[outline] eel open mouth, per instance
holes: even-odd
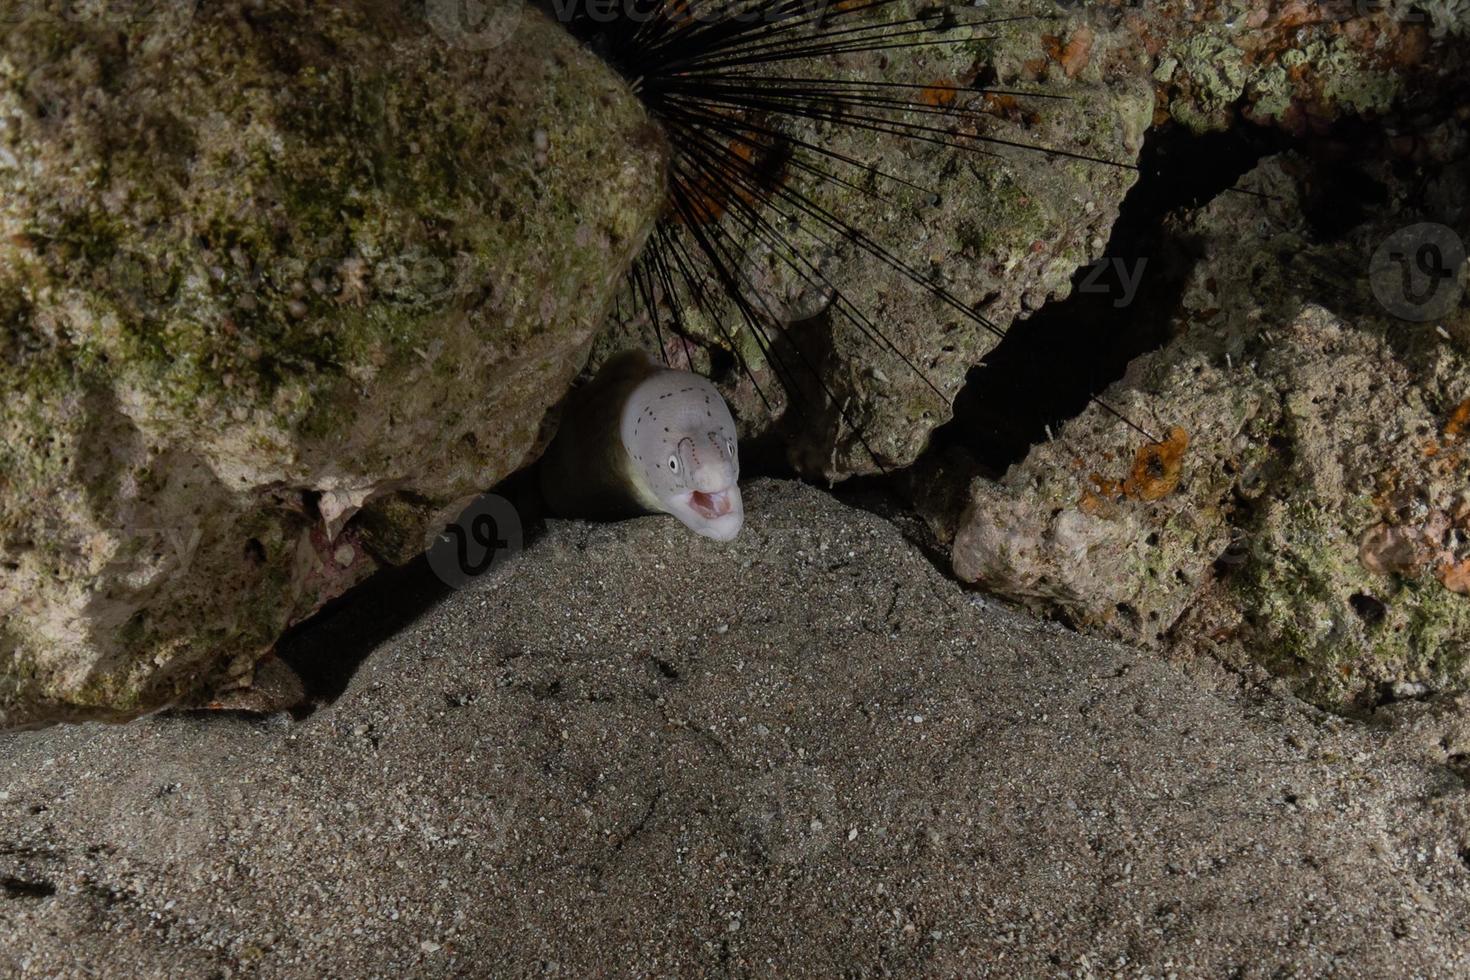
[[[732,483],[723,489],[715,491],[683,490],[665,501],[664,509],[700,535],[718,541],[732,541],[743,527],[744,515],[741,491],[738,484]]]
[[[689,503],[692,510],[706,520],[712,520],[730,514],[733,506],[729,490],[724,490],[712,493],[707,493],[699,491],[694,491],[690,494]]]

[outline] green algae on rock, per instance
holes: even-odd
[[[640,244],[660,199],[663,146],[621,81],[551,22],[508,0],[492,0],[512,44],[460,37],[390,1],[324,5],[297,0],[151,6],[148,15],[124,20],[57,0],[8,18],[0,72],[0,464],[0,725],[135,716],[248,669],[284,628],[369,574],[380,562],[350,517],[383,494],[408,493],[425,507],[377,509],[421,522],[395,536],[420,539],[429,520],[520,467],[534,451],[545,412],[577,373],[625,265]]]
[[[1363,279],[1352,262],[1403,218],[1367,223],[1347,243],[1314,243],[1289,172],[1297,161],[1279,157],[1263,164],[1241,185],[1272,195],[1268,203],[1230,194],[1182,222],[1177,234],[1195,242],[1204,258],[1189,272],[1172,342],[1134,362],[1125,378],[1103,396],[1112,406],[1155,427],[1181,426],[1191,439],[1177,488],[1155,501],[1127,492],[1122,483],[1140,439],[1096,406],[1068,424],[1056,442],[1038,446],[1000,481],[974,480],[953,538],[953,565],[959,577],[1130,641],[1182,650],[1207,650],[1237,663],[1255,663],[1322,707],[1351,711],[1400,692],[1458,692],[1470,687],[1470,449],[1463,426],[1470,415],[1470,353],[1452,328],[1390,321],[1348,282],[1321,281],[1324,269]]]

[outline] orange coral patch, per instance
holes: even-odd
[[[1450,564],[1440,569],[1439,574],[1440,580],[1447,589],[1459,595],[1470,596],[1470,560],[1454,564]]]
[[[1165,441],[1146,445],[1139,450],[1135,456],[1129,475],[1121,482],[1110,479],[1095,471],[1087,476],[1094,489],[1084,490],[1078,505],[1087,513],[1100,515],[1107,501],[1126,498],[1149,502],[1160,500],[1176,490],[1182,478],[1183,458],[1189,446],[1189,436],[1182,427],[1172,427]]]
[[[732,197],[737,195],[743,200],[753,202],[754,198],[747,189],[736,184],[734,177],[725,178],[704,170],[690,188],[689,193],[691,215],[680,214],[683,223],[712,224],[722,218]],[[755,167],[756,147],[750,140],[735,138],[728,143],[727,153],[743,163],[731,165],[736,173],[748,174]]]
[[[928,106],[937,107],[947,107],[954,104],[957,94],[957,88],[952,80],[944,79],[923,88],[920,93],[920,101]]]
[[[1089,63],[1096,35],[1089,29],[1084,27],[1078,30],[1064,43],[1059,36],[1047,35],[1042,37],[1042,45],[1048,57],[1060,65],[1068,78],[1075,78]]]
[[[1458,441],[1470,432],[1470,399],[1467,399],[1456,408],[1444,428],[1444,436],[1447,441]]]
[[[1090,491],[1085,491],[1078,503],[1078,508],[1085,514],[1096,517],[1101,517],[1107,515],[1111,508],[1109,501]]]
[[[1182,478],[1182,463],[1189,444],[1188,434],[1182,427],[1174,426],[1164,441],[1144,446],[1139,450],[1128,478],[1123,482],[1122,491],[1126,496],[1143,501],[1158,501],[1176,490]]]

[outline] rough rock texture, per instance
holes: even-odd
[[[919,96],[953,115],[911,115],[909,123],[938,128],[934,138],[959,143],[960,148],[877,134],[853,126],[781,120],[791,135],[918,185],[917,190],[819,157],[811,161],[859,187],[843,186],[791,172],[790,184],[989,321],[1002,333],[1019,313],[1068,294],[1075,271],[1101,254],[1122,199],[1138,175],[1132,171],[1154,106],[1148,65],[1140,58],[1127,71],[1081,62],[1062,64],[1045,31],[1055,10],[1044,0],[1022,0],[1001,11],[960,9],[959,20],[1016,19],[941,35],[964,43],[839,55],[771,69],[774,74],[899,82],[935,87]],[[763,236],[744,236],[746,296],[775,340],[775,363],[766,356],[736,307],[713,281],[704,292],[721,324],[692,302],[681,313],[700,343],[729,350],[723,330],[754,375],[754,385],[733,369],[724,390],[748,437],[779,432],[788,461],[806,476],[835,480],[910,464],[923,450],[933,429],[949,419],[953,398],[968,371],[1000,337],[778,196],[769,217],[809,264],[799,276]],[[629,323],[599,345],[604,357],[632,343],[654,344],[648,324]],[[1051,100],[950,92],[939,88],[971,85],[1036,91],[1066,98]],[[1123,166],[1069,159],[1001,144],[1006,141],[1091,156]],[[879,16],[902,19],[929,5],[916,2],[885,6]],[[862,327],[840,312],[831,285],[865,318]],[[1070,11],[1071,19],[1088,24],[1103,11]],[[670,359],[681,361],[684,350],[670,341]]]
[[[1366,294],[1363,271],[1373,242],[1395,225],[1364,227],[1347,243],[1316,244],[1302,214],[1287,159],[1264,164],[1246,185],[1275,195],[1269,202],[1232,194],[1184,221],[1180,233],[1203,256],[1188,278],[1174,342],[1136,362],[1104,400],[1155,430],[1163,441],[1151,446],[1096,406],[995,483],[976,480],[953,539],[956,574],[1134,641],[1204,646],[1253,657],[1317,702],[1339,708],[1365,707],[1381,699],[1470,686],[1470,435],[1470,368],[1460,307],[1446,320],[1420,324],[1388,319]]]
[[[1170,119],[1197,130],[1226,128],[1242,120],[1304,133],[1341,117],[1386,113],[1401,99],[1452,96],[1452,85],[1464,65],[1464,51],[1443,44],[1470,33],[1470,6],[1459,0],[1414,3],[1409,0],[1203,0],[1163,0],[1141,5],[1108,4],[1119,8],[1117,30],[1104,40],[1104,48],[1131,54],[1141,49],[1154,58],[1159,120]]]
[[[976,40],[962,45],[828,57],[786,73],[837,78],[877,78],[926,85],[975,83],[1067,97],[1065,102],[1010,96],[928,96],[955,117],[916,117],[963,140],[977,136],[1057,148],[1133,166],[1149,124],[1175,123],[1199,132],[1255,122],[1296,136],[1316,132],[1336,120],[1382,115],[1406,100],[1453,108],[1464,100],[1457,86],[1466,69],[1465,46],[1452,43],[1470,30],[1470,13],[1460,0],[1426,4],[1340,0],[1166,0],[1141,4],[1107,0],[1064,4],[1020,1],[958,8],[957,19],[1016,18],[974,30]],[[750,437],[777,430],[788,461],[806,476],[834,479],[907,466],[922,454],[934,429],[946,422],[965,375],[996,343],[998,338],[851,243],[815,242],[771,216],[812,265],[903,352],[901,357],[841,314],[824,284],[803,281],[755,234],[747,240],[746,297],[757,310],[785,368],[770,363],[734,305],[717,301],[718,328],[698,305],[686,302],[682,317],[701,344],[738,351],[765,397],[733,370],[726,393]],[[1101,255],[1133,175],[1110,167],[986,144],[979,154],[836,126],[801,124],[793,134],[934,190],[937,205],[920,192],[864,175],[861,191],[792,176],[792,182],[1003,330],[1024,330],[1026,314],[1070,294],[1076,273]],[[603,353],[655,340],[646,323],[609,333]],[[896,19],[923,5],[897,4],[885,13]],[[682,348],[669,342],[671,360],[683,358]],[[782,382],[796,391],[789,404]]]
[[[230,673],[244,673],[285,627],[376,568],[371,537],[345,525],[360,506],[377,507],[376,540],[421,541],[433,515],[525,463],[547,408],[579,368],[629,254],[637,248],[660,194],[661,146],[623,84],[549,22],[515,6],[494,22],[515,40],[464,36],[392,2],[159,4],[136,16],[57,0],[6,11],[0,65],[0,463],[0,726],[70,716],[132,717]]]
[[[887,523],[799,485],[760,482],[749,488],[747,533],[727,548],[696,539],[667,517],[610,526],[557,523],[498,580],[456,593],[372,653],[344,696],[303,723],[189,716],[0,736],[0,972],[12,976],[734,975],[851,976],[1461,976],[1470,967],[1463,929],[1470,906],[1465,716],[1401,704],[1364,728],[1247,688],[1206,662],[1192,675],[1152,657],[1021,618],[967,594],[936,571]],[[382,630],[383,596],[341,609],[298,643],[296,657],[339,657]]]

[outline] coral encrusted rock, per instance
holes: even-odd
[[[227,2],[84,7],[60,0],[7,8],[0,60],[0,609],[0,725],[135,716],[247,673],[283,630],[379,566],[370,540],[421,540],[435,520],[529,460],[547,409],[581,368],[616,284],[645,235],[661,196],[663,144],[623,82],[549,20],[518,4],[493,0],[474,24],[397,3]],[[379,517],[370,536],[351,518],[364,508]]]

